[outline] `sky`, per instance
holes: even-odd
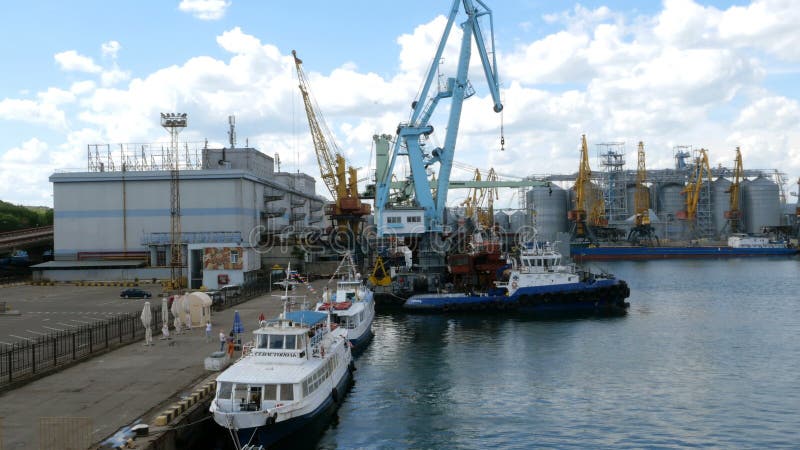
[[[386,2],[360,0],[285,2],[246,0],[149,0],[68,2],[43,0],[35,2],[0,2],[0,57],[3,61],[0,88],[0,199],[17,204],[53,206],[51,173],[64,170],[87,170],[87,144],[146,142],[168,142],[169,136],[160,126],[160,112],[186,112],[190,120],[180,139],[222,145],[227,141],[228,115],[236,116],[238,143],[254,146],[270,156],[280,154],[282,171],[302,171],[318,177],[317,192],[324,195],[290,51],[297,50],[316,101],[343,154],[364,179],[372,175],[373,134],[394,133],[398,123],[407,120],[443,30],[451,0]],[[673,168],[673,148],[682,145],[708,149],[712,166],[732,166],[736,147],[741,147],[745,169],[777,169],[787,175],[786,190],[796,192],[800,168],[800,34],[800,10],[792,0],[719,1],[666,0],[662,2],[610,1],[483,0],[491,9],[504,113],[495,114],[477,55],[471,61],[470,80],[477,93],[464,102],[455,155],[459,167],[493,168],[502,175],[516,177],[576,172],[582,133],[587,135],[593,170],[602,170],[596,158],[600,143],[625,142],[627,168],[636,169],[636,143],[644,141],[649,169]],[[454,29],[439,70],[444,76],[455,76],[460,29]],[[435,129],[432,144],[443,144],[449,104],[442,102],[431,121]],[[516,206],[516,191],[501,192],[500,206]],[[451,179],[472,179],[469,170],[454,170]],[[450,192],[448,204],[457,204],[466,192]],[[483,31],[488,37],[489,23],[483,19]]]

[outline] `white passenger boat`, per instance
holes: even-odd
[[[216,395],[210,407],[215,422],[228,430],[237,449],[253,444],[270,445],[292,435],[314,420],[330,415],[336,408],[348,389],[354,368],[346,330],[331,322],[331,314],[309,310],[285,311],[276,320],[261,322],[260,327],[253,332],[253,341],[244,347],[243,356],[233,365],[217,377]]]
[[[336,283],[335,291],[331,292],[330,288],[326,286],[323,291],[322,301],[316,304],[315,310],[321,312],[331,312],[332,321],[346,330],[348,338],[353,347],[353,353],[358,354],[364,349],[373,337],[372,326],[375,314],[373,292],[364,284],[356,270],[351,254],[347,253],[328,284]]]

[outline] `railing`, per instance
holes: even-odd
[[[94,354],[142,339],[146,334],[140,318],[141,313],[137,312],[116,316],[108,320],[95,322],[69,331],[56,332],[24,343],[17,343],[0,350],[0,388],[29,377],[55,371],[61,366],[89,357]],[[153,318],[151,329],[160,330],[162,326],[160,304],[151,309]]]
[[[232,295],[224,291],[222,301],[215,304],[214,309],[218,311],[226,309],[230,307],[250,300],[258,296],[272,291],[270,282],[267,280],[259,280],[247,283],[241,286],[240,293],[236,295]]]

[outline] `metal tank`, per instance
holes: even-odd
[[[762,175],[742,186],[742,197],[744,206],[743,211],[747,233],[760,233],[762,228],[766,226],[779,226],[781,222],[781,210],[779,196],[779,188],[777,184]]]
[[[528,191],[526,195],[526,205],[531,217],[535,217],[536,226],[539,239],[549,241],[555,241],[557,233],[568,231],[568,225],[567,216],[569,197],[567,191],[556,185],[552,185],[549,187],[537,186]]]
[[[713,227],[717,235],[721,235],[724,229],[729,234],[731,229],[727,228],[727,220],[724,213],[730,209],[730,195],[729,191],[732,184],[730,181],[722,177],[720,177],[711,182],[711,198],[712,220]]]
[[[516,211],[510,215],[509,219],[510,225],[510,229],[512,233],[519,233],[522,228],[530,224],[528,220],[528,216],[527,211]]]
[[[663,230],[661,230],[661,236],[671,240],[680,239],[684,237],[686,228],[685,220],[678,219],[678,212],[686,210],[685,196],[681,192],[684,188],[683,184],[671,183],[666,183],[658,187],[657,195],[658,211],[657,213],[663,224]]]
[[[509,217],[505,212],[500,211],[495,213],[493,217],[494,224],[500,231],[504,233],[509,231],[510,226],[510,222]]]

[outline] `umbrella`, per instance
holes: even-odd
[[[152,320],[152,314],[149,302],[145,302],[143,308],[141,316],[141,320],[146,332],[145,337],[145,345],[152,345],[152,332],[151,328]]]
[[[244,332],[244,327],[238,310],[235,310],[234,315],[233,332],[236,336],[236,339],[234,343],[236,349],[238,349],[238,346],[241,342],[240,338],[240,334]]]
[[[162,301],[161,309],[162,331],[162,339],[169,338],[169,315],[168,298],[163,296]]]
[[[176,334],[180,334],[182,327],[181,318],[181,309],[183,300],[182,296],[178,295],[173,295],[173,302],[171,308],[171,312],[174,319],[174,326]]]
[[[244,327],[238,310],[235,310],[234,315],[233,332],[238,335],[244,332]]]

